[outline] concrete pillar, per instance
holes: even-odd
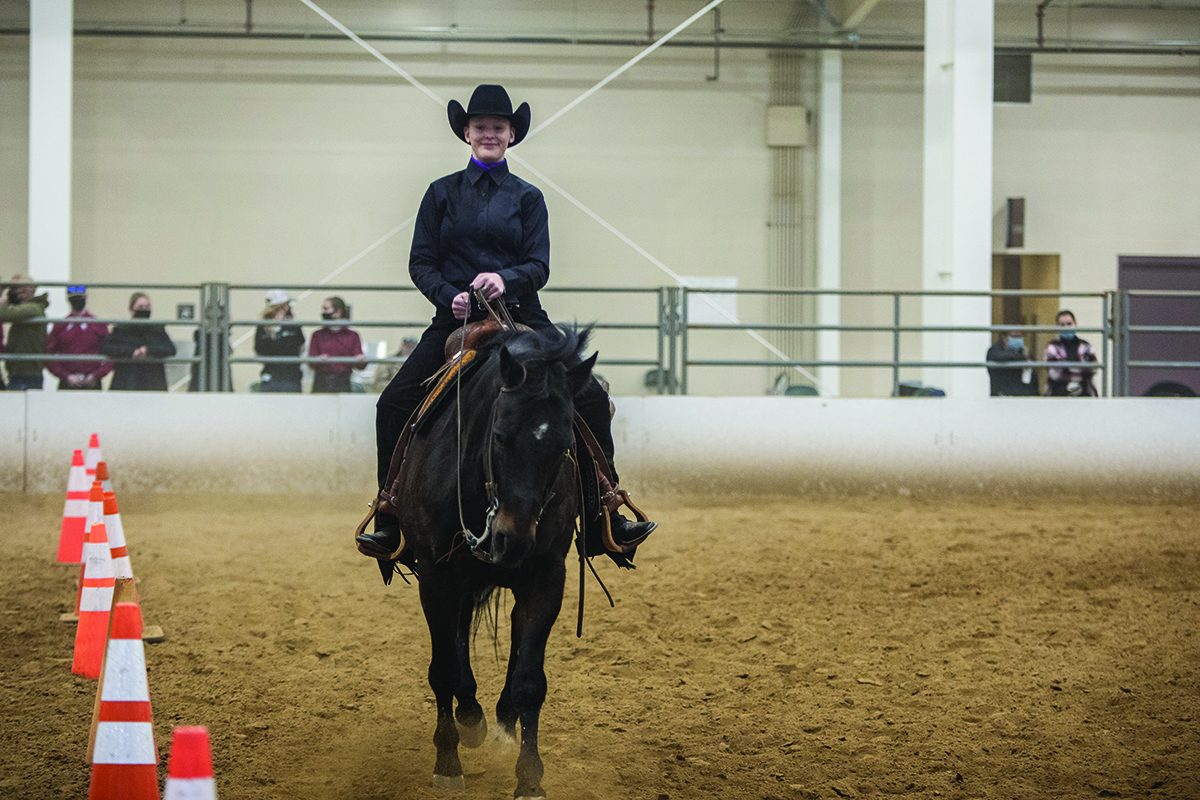
[[[29,223],[27,271],[37,281],[70,281],[71,272],[72,111],[73,81],[73,0],[35,0],[30,6]],[[60,289],[50,292],[52,303],[49,315],[59,316],[67,310],[64,292]]]
[[[842,53],[836,49],[821,52],[820,83],[820,103],[818,117],[818,144],[819,148],[817,230],[818,288],[832,290],[841,289],[841,264],[840,241],[841,226],[842,130]],[[840,331],[819,331],[817,338],[817,360],[832,361],[840,359]],[[817,304],[817,323],[824,325],[840,325],[840,297],[821,295]],[[840,393],[840,367],[820,367],[818,375],[825,393],[837,397]]]
[[[992,210],[994,0],[926,0],[925,27],[925,66],[923,238],[923,289],[963,292],[990,290],[991,280]],[[922,357],[927,361],[958,362],[983,360],[991,340],[988,332],[974,333],[925,333],[923,339]],[[928,298],[923,305],[924,325],[969,326],[990,324],[990,300],[983,298]],[[951,396],[972,397],[988,395],[987,371],[980,369],[928,368],[924,374],[924,383],[944,388]]]

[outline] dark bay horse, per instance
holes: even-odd
[[[447,390],[451,395],[410,442],[401,477],[400,526],[416,558],[421,602],[432,640],[429,681],[437,703],[435,786],[454,790],[465,786],[457,745],[482,745],[487,728],[470,662],[471,625],[496,586],[512,590],[511,641],[505,684],[495,708],[499,732],[515,738],[517,721],[521,730],[515,798],[541,798],[543,767],[538,750],[539,714],[548,688],[543,666],[547,639],[561,608],[566,573],[565,558],[572,546],[579,494],[573,450],[573,398],[591,379],[596,356],[582,360],[590,331],[565,328],[501,333],[478,351],[472,377]]]

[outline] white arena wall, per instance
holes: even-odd
[[[1200,484],[1200,434],[1194,399],[1128,398],[1077,402],[1047,399],[832,399],[780,397],[729,398],[617,397],[614,427],[623,482],[630,490],[688,494],[982,493],[1013,497],[1057,494],[1155,494],[1194,497]],[[97,431],[118,492],[292,493],[296,494],[372,493],[374,464],[373,395],[303,396],[43,392],[0,394],[0,492],[63,493],[72,451],[86,446],[90,434]]]

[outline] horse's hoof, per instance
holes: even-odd
[[[488,726],[486,720],[481,718],[478,724],[474,726],[465,726],[460,723],[457,724],[461,745],[467,748],[478,748],[485,742],[488,731]]]
[[[529,796],[523,796],[515,798],[515,800],[546,800],[545,795],[540,795],[535,797]]]
[[[446,791],[460,791],[466,789],[464,775],[452,776],[443,776],[435,774],[432,779],[431,784],[434,788]]]

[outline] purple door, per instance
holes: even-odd
[[[1118,264],[1118,288],[1124,290],[1180,290],[1200,292],[1200,257],[1150,257],[1120,256]],[[1161,325],[1200,326],[1200,296],[1181,297],[1141,296],[1133,295],[1130,299],[1129,325]],[[1130,335],[1129,360],[1200,362],[1200,333],[1174,332],[1134,332]],[[1200,366],[1192,368],[1131,367],[1129,371],[1129,396],[1143,396],[1149,394],[1181,394],[1200,395]]]

